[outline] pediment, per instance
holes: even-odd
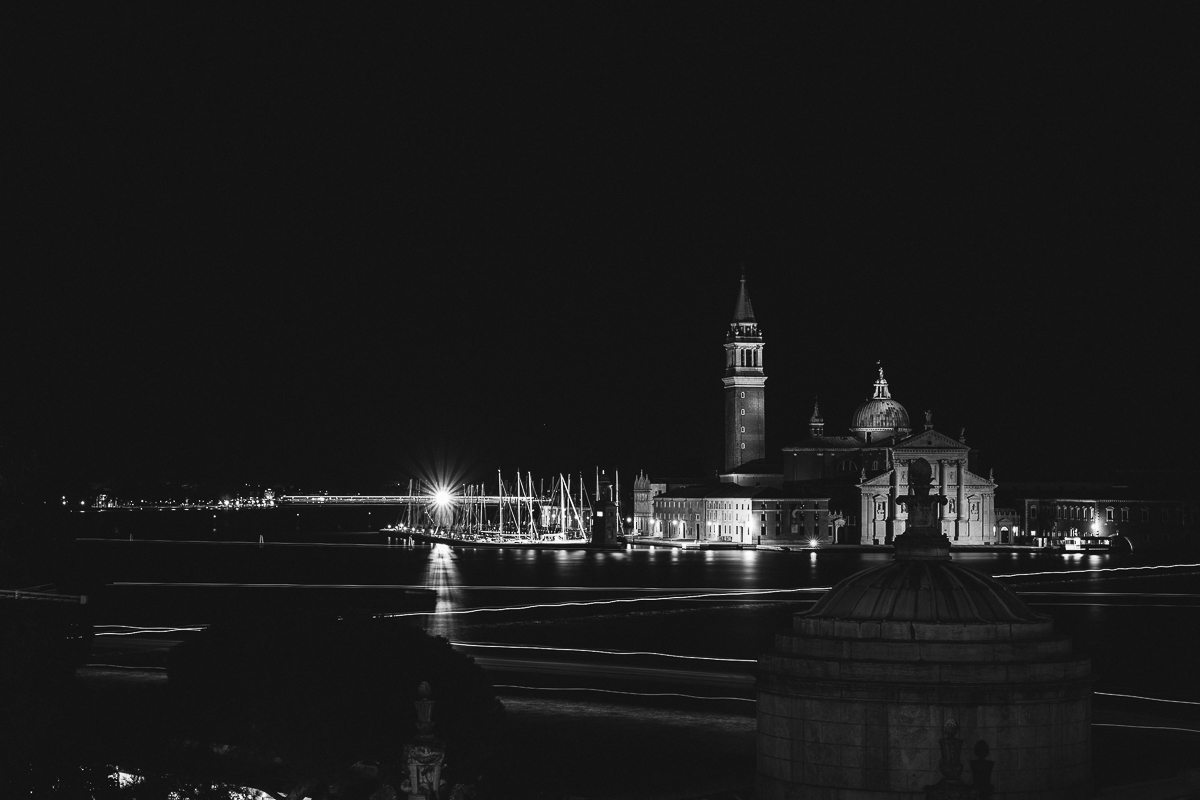
[[[860,483],[859,486],[863,488],[890,487],[891,481],[892,470],[888,470],[884,472]]]
[[[974,486],[988,488],[994,488],[995,484],[992,480],[976,474],[968,470],[963,470],[963,477],[964,485],[969,486]]]
[[[912,435],[895,445],[895,450],[899,451],[910,450],[937,450],[944,451],[949,450],[966,452],[970,449],[967,445],[935,430],[925,430]]]

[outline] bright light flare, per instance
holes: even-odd
[[[433,501],[439,508],[443,508],[450,504],[454,498],[454,495],[446,487],[438,487],[433,494]]]

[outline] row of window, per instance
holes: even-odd
[[[1096,509],[1085,506],[1059,506],[1054,506],[1055,518],[1079,520],[1088,522],[1095,521]],[[1125,522],[1130,521],[1130,509],[1126,507],[1116,508],[1108,505],[1105,509],[1105,520],[1111,522],[1116,521],[1116,514],[1119,509],[1120,521]],[[1146,523],[1151,521],[1151,509],[1143,507],[1140,511],[1141,522]],[[1160,513],[1160,521],[1165,522],[1170,522],[1171,512],[1170,508],[1161,508]],[[1030,519],[1038,519],[1038,506],[1030,506]],[[1182,515],[1181,509],[1178,516]]]

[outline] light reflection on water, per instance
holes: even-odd
[[[455,563],[457,557],[455,551],[447,545],[437,544],[431,548],[424,576],[424,586],[436,591],[436,601],[435,614],[424,616],[424,629],[431,635],[442,636],[453,641],[458,638],[458,623],[459,615],[445,613],[460,608],[462,602],[461,593],[458,588],[461,584],[461,577]]]
[[[449,549],[445,556],[432,549],[422,578],[428,586],[444,589],[439,595],[439,608],[461,607],[462,599],[454,596],[448,587],[490,586],[499,583],[533,588],[561,586],[691,588],[702,587],[745,590],[829,586],[859,571],[891,562],[891,552],[830,550],[795,552],[740,550],[684,550],[676,548],[641,548],[617,551],[509,549]],[[992,575],[1080,572],[1079,579],[1090,580],[1086,570],[1119,567],[1136,562],[1111,554],[1090,554],[954,552],[954,561]]]

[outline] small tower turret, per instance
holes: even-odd
[[[817,399],[814,399],[814,406],[813,413],[809,420],[810,434],[813,438],[823,436],[824,432],[824,421],[819,412],[819,405]]]

